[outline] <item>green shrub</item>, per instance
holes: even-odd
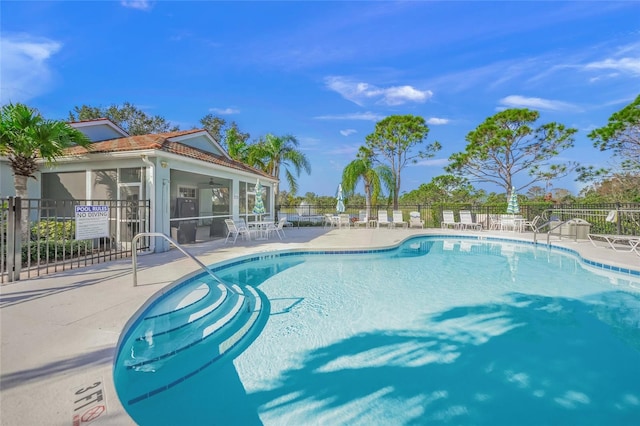
[[[87,254],[92,248],[91,241],[87,240],[78,241],[76,240],[68,240],[66,241],[31,241],[22,247],[22,261],[24,265],[29,261],[33,263],[39,260],[44,261],[58,261],[72,258]]]
[[[75,221],[67,220],[68,221],[46,220],[41,220],[33,225],[31,229],[32,240],[73,240],[75,237]]]

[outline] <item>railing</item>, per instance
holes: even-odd
[[[237,292],[233,287],[228,285],[215,275],[212,270],[194,256],[181,247],[177,242],[166,235],[162,233],[150,232],[138,233],[132,240],[131,245],[135,248],[139,239],[142,237],[161,237],[168,241],[186,256],[192,260],[202,269],[208,274],[217,282],[222,285],[228,290],[234,293],[241,295],[242,293]],[[133,280],[133,286],[137,287],[137,250],[133,250],[132,260]]]
[[[592,226],[592,232],[605,233],[613,233],[621,235],[640,235],[640,203],[565,204],[561,205],[545,202],[528,202],[520,204],[520,213],[526,221],[530,221],[536,216],[542,216],[546,215],[545,220],[549,220],[551,215],[558,215],[561,221],[577,218],[587,220]],[[444,210],[453,210],[457,221],[461,210],[469,210],[477,217],[487,218],[490,214],[505,214],[507,206],[507,202],[494,204],[452,203],[412,204],[401,204],[398,209],[403,211],[404,221],[408,220],[410,211],[417,211],[426,228],[439,228],[442,220]],[[315,221],[317,225],[322,225],[322,216],[327,213],[336,214],[336,203],[324,203],[322,204],[288,205],[279,205],[276,209],[278,217],[286,215],[289,221],[310,225],[315,223],[307,218],[321,218]],[[346,203],[345,213],[357,218],[360,210],[367,210],[367,206]],[[390,212],[393,210],[392,206],[379,204],[369,206],[370,217],[377,217],[379,210]],[[610,223],[605,220],[608,214],[613,210],[619,212],[617,223]]]
[[[0,209],[0,283],[16,281],[20,279],[33,277],[127,257],[132,254],[130,242],[133,236],[142,231],[149,231],[151,205],[149,200],[82,200],[22,199],[18,197],[9,197],[1,201]],[[106,206],[108,210],[108,236],[98,238],[76,239],[76,227],[75,206]],[[149,241],[145,241],[145,250],[149,245]]]

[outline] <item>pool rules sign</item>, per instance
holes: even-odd
[[[109,235],[109,206],[75,205],[75,235],[77,240],[83,240],[110,236]]]

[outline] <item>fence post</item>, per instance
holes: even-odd
[[[21,229],[21,197],[8,197],[8,203],[7,226],[7,265],[8,281],[11,282],[19,280],[22,266],[21,245],[22,234]]]
[[[621,228],[621,221],[620,206],[621,208],[620,202],[616,202],[616,221],[617,235],[622,235]]]

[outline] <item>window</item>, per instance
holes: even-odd
[[[178,188],[178,197],[181,198],[191,198],[195,199],[197,190],[195,187],[191,187],[181,186],[179,187]]]

